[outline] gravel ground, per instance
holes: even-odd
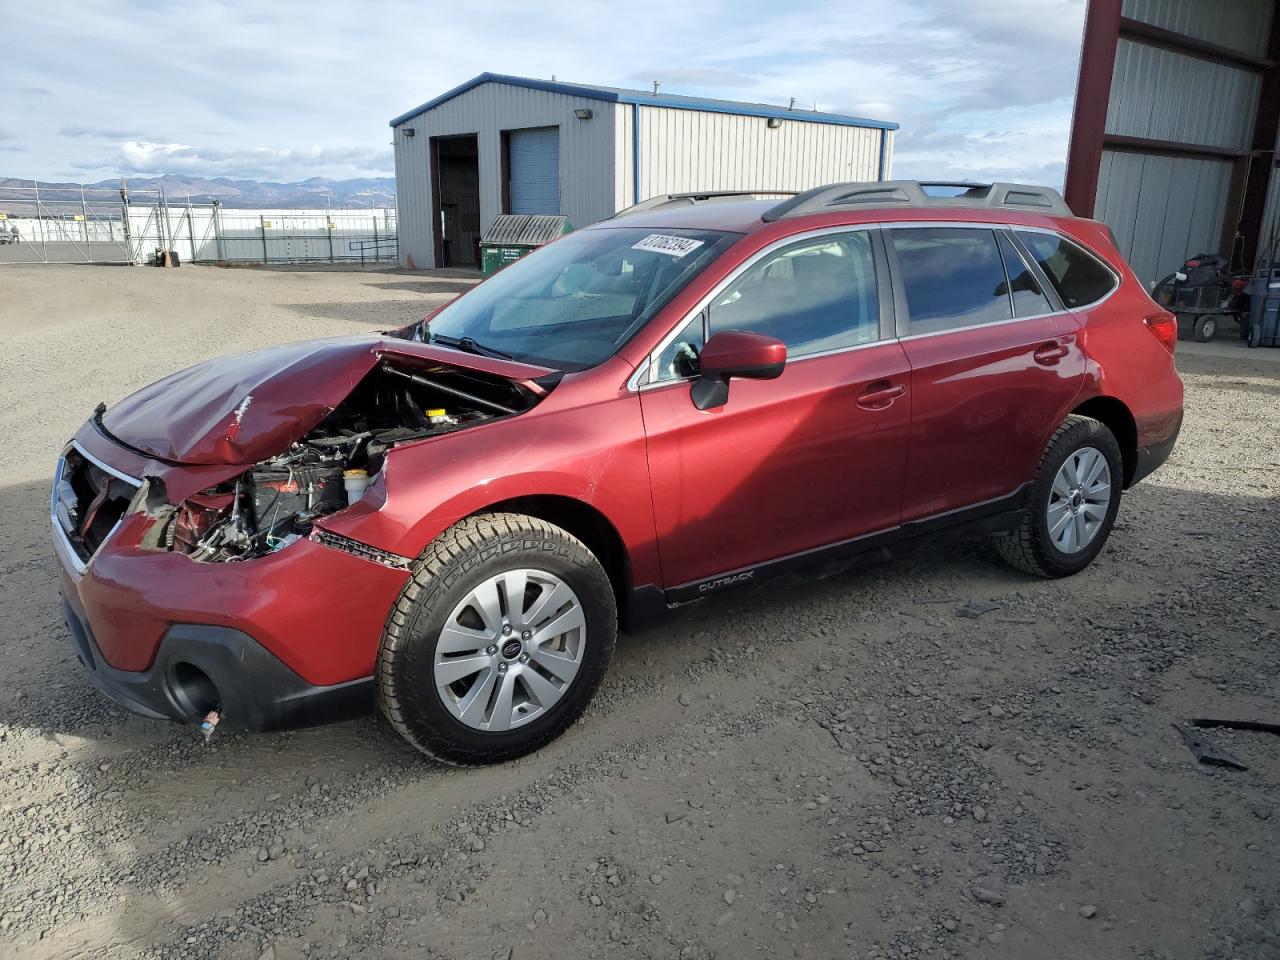
[[[459,275],[73,267],[0,268],[0,418],[10,451],[0,502],[4,684],[0,686],[0,955],[30,958],[476,958],[1001,957],[1018,958],[1280,958],[1280,736],[1211,730],[1208,737],[1249,764],[1247,772],[1197,765],[1170,723],[1194,715],[1279,721],[1280,561],[1280,351],[1182,352],[1189,406],[1181,443],[1166,468],[1127,495],[1111,543],[1091,569],[1067,582],[1039,582],[1010,571],[984,542],[937,542],[890,563],[829,578],[774,581],[716,598],[669,625],[621,640],[610,676],[582,722],[540,754],[500,767],[460,772],[425,763],[370,719],[279,735],[201,737],[195,730],[130,717],[97,695],[80,672],[59,614],[47,528],[47,477],[58,448],[94,406],[205,356],[301,337],[399,325],[467,284]]]

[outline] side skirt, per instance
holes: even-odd
[[[845,563],[905,542],[942,533],[966,532],[976,534],[1006,533],[1017,526],[1023,514],[1029,484],[1024,484],[1012,494],[969,507],[912,521],[900,526],[827,545],[751,566],[732,570],[665,590],[665,601],[668,606],[685,604],[731,587],[744,585],[782,574],[815,567]],[[649,592],[645,608],[653,610],[653,595]]]

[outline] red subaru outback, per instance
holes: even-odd
[[[633,628],[692,600],[790,568],[828,563],[961,524],[996,536],[1003,556],[1027,573],[1056,578],[1084,569],[1103,548],[1126,490],[1166,460],[1181,428],[1183,388],[1174,366],[1175,320],[1148,297],[1101,224],[1074,218],[1053,190],[1004,184],[941,191],[911,181],[826,186],[779,202],[713,194],[660,197],[550,244],[404,331],[291,344],[196,365],[95,412],[58,460],[50,505],[67,621],[83,664],[106,695],[145,715],[196,722],[210,712],[249,729],[327,721],[375,699],[392,725],[423,753],[454,763],[498,762],[544,745],[579,717],[607,669],[619,625]]]

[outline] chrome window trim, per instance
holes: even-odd
[[[54,534],[55,546],[68,564],[79,574],[83,574],[93,557],[86,561],[82,561],[58,520],[56,509],[57,505],[57,488],[62,479],[66,463],[66,450],[73,449],[82,457],[106,473],[130,484],[138,490],[142,487],[143,482],[116,469],[105,463],[90,453],[78,442],[73,440],[59,457],[56,464],[50,494],[50,519]],[[99,551],[109,542],[124,519],[123,514],[108,532],[99,545]]]
[[[1064,311],[1055,312],[1023,317],[1015,317],[1005,320],[991,321],[943,330],[925,332],[898,337],[898,342],[912,341],[932,337],[943,336],[960,332],[1014,324],[1061,315]]]
[[[882,347],[897,342],[896,338],[891,337],[845,347],[837,348],[787,360],[787,366],[807,361],[861,350],[873,347]],[[693,382],[697,378],[691,377],[684,377],[676,379],[664,380],[640,385],[633,390],[638,393],[665,388],[675,385],[687,385]]]
[[[1032,259],[1023,241],[1017,237],[1012,229],[1006,228],[1000,232],[1000,237],[1013,249],[1019,260],[1035,280],[1041,295],[1051,308],[1049,312],[1044,314],[1028,315],[1027,320],[1039,316],[1047,316],[1065,312],[1066,308],[1055,286],[1036,261]]]
[[[1089,303],[1076,307],[1071,307],[1064,305],[1064,312],[1089,309],[1105,302],[1118,291],[1123,283],[1123,276],[1107,262],[1079,242],[1057,230],[1041,227],[1034,227],[1009,224],[1005,226],[1015,235],[1019,232],[1030,232],[1047,234],[1055,237],[1074,247],[1091,259],[1112,276],[1114,282],[1112,288],[1105,296]]]
[[[1068,307],[1064,304],[1063,309],[1025,316],[1016,316],[1009,319],[956,327],[949,329],[902,335],[897,338],[899,342],[910,341],[933,337],[946,336],[966,331],[1030,321],[1071,314],[1075,311],[1092,309],[1106,302],[1120,289],[1123,279],[1112,267],[1081,244],[1057,230],[1043,227],[1035,227],[1005,223],[1001,224],[970,222],[962,224],[944,221],[926,223],[922,221],[905,224],[887,223],[880,224],[887,229],[898,229],[902,227],[947,227],[960,226],[968,228],[1005,229],[1016,234],[1017,231],[1043,233],[1059,239],[1080,250],[1100,265],[1113,277],[1114,283],[1111,289],[1104,297],[1080,307]]]
[[[882,228],[879,222],[825,227],[788,235],[762,248],[741,263],[722,279],[673,325],[671,329],[636,368],[626,385],[628,391],[635,392],[652,387],[691,382],[694,378],[689,377],[648,383],[640,382],[647,377],[657,358],[675,339],[688,323],[707,308],[712,300],[760,260],[781,248],[806,240],[839,234],[863,231],[868,232]],[[788,357],[787,364],[885,343],[893,339],[878,336],[877,340],[793,358]],[[879,316],[877,316],[877,331],[879,331]]]
[[[788,359],[788,364],[850,351],[894,341],[900,342],[955,334],[966,331],[1043,319],[1095,308],[1104,303],[1118,292],[1124,279],[1113,267],[1082,244],[1053,228],[992,221],[913,220],[909,221],[884,221],[819,228],[780,239],[758,251],[731,272],[681,318],[636,368],[626,384],[627,391],[638,392],[652,388],[693,382],[693,377],[643,383],[656,359],[674,340],[687,323],[706,308],[710,301],[747,269],[764,256],[790,243],[831,234],[864,230],[885,230],[931,228],[979,229],[992,231],[1031,232],[1047,234],[1071,245],[1096,262],[1111,275],[1114,281],[1112,288],[1104,297],[1080,307],[1068,307],[1043,313],[935,331],[881,338],[871,342]]]

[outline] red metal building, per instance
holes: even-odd
[[[1099,218],[1112,228],[1124,253],[1144,282],[1154,282],[1196,253],[1221,252],[1242,268],[1252,268],[1261,257],[1276,257],[1280,218],[1280,178],[1277,174],[1277,137],[1280,120],[1280,24],[1276,0],[1089,0],[1065,186],[1066,200],[1077,214]]]

